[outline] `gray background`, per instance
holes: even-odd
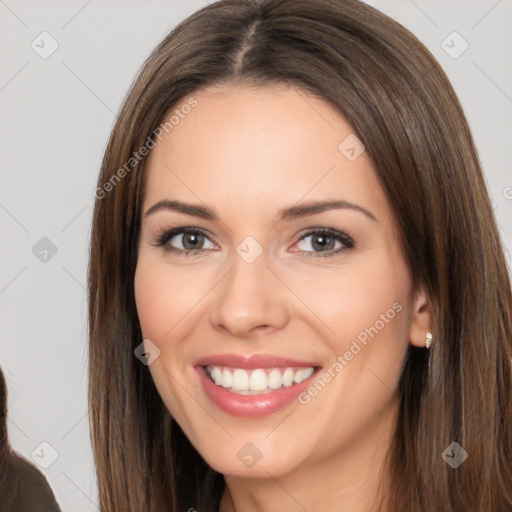
[[[14,449],[43,468],[64,511],[96,511],[98,501],[89,435],[87,409],[86,270],[94,187],[106,141],[121,102],[138,69],[149,52],[177,22],[206,4],[204,0],[135,2],[122,2],[100,0],[56,2],[46,1],[0,0],[0,167],[1,177],[0,200],[1,251],[0,272],[0,361],[9,386],[9,433]],[[428,46],[450,77],[470,121],[507,249],[512,248],[512,91],[511,40],[512,0],[449,1],[405,0],[374,0],[369,3],[405,25]],[[55,52],[47,57],[54,41],[59,44]],[[465,40],[470,46],[460,56]],[[45,30],[51,36],[39,36]]]

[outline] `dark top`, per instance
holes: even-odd
[[[9,491],[9,499],[4,496],[0,496],[0,512],[61,512],[53,493],[44,475],[32,464],[18,456],[12,455],[10,457]]]

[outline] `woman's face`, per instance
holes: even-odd
[[[157,346],[160,354],[148,367],[163,401],[197,450],[213,468],[225,474],[260,477],[282,475],[330,461],[342,453],[355,468],[363,453],[372,456],[377,442],[390,434],[397,413],[397,386],[409,341],[422,346],[428,325],[428,310],[423,294],[412,292],[411,275],[399,245],[391,209],[371,163],[350,126],[328,103],[293,88],[255,88],[227,86],[196,93],[176,107],[180,114],[149,155],[135,283],[135,296],[142,333],[149,353]]]

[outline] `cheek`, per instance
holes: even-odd
[[[358,260],[339,267],[338,272],[319,273],[309,283],[301,282],[301,297],[308,297],[308,303],[331,332],[325,338],[325,343],[329,345],[331,361],[324,370],[332,375],[332,379],[328,377],[325,390],[318,393],[313,389],[308,390],[309,395],[304,397],[305,402],[311,400],[310,417],[318,418],[319,424],[327,425],[344,421],[344,428],[340,431],[336,443],[345,436],[351,436],[365,425],[371,423],[388,408],[397,388],[405,355],[408,347],[407,338],[410,308],[410,291],[411,283],[409,271],[405,263],[382,254],[378,258],[374,253],[371,258]],[[351,411],[350,420],[346,419],[346,411]]]
[[[206,291],[204,282],[183,272],[177,272],[168,266],[142,257],[139,261],[136,269],[134,282],[135,290],[135,300],[140,324],[143,335],[158,344],[163,342],[170,335],[170,331],[177,325],[181,327],[186,324],[186,317],[200,298]]]
[[[183,411],[187,410],[186,401],[180,392],[180,386],[175,383],[183,381],[183,346],[189,327],[187,313],[197,301],[198,290],[194,290],[192,286],[187,286],[181,272],[172,272],[168,265],[161,264],[142,255],[139,259],[134,278],[135,298],[138,316],[143,338],[151,340],[160,350],[160,356],[148,368],[160,395],[168,408],[182,425],[188,425],[188,420]]]
[[[411,284],[409,273],[405,263],[396,263],[382,256],[377,263],[370,264],[366,261],[358,261],[357,265],[340,266],[335,272],[318,272],[313,276],[295,281],[297,294],[329,329],[332,348],[339,350],[345,349],[347,342],[358,337],[362,340],[369,337],[368,330],[375,334],[376,328],[382,340],[386,335],[395,336],[406,332],[408,304]]]
[[[163,322],[166,317],[166,312],[173,311],[172,294],[165,294],[165,279],[162,283],[162,274],[156,270],[152,271],[142,260],[138,265],[135,274],[134,286],[135,290],[135,300],[142,333],[144,338],[148,338],[155,342],[160,339],[164,328]]]

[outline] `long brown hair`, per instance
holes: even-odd
[[[7,483],[9,472],[8,473],[9,466],[8,461],[10,453],[7,428],[7,389],[5,380],[2,369],[0,367],[0,497],[4,496],[7,491]]]
[[[16,456],[11,449],[9,442],[7,425],[8,413],[7,407],[8,395],[7,387],[2,368],[0,368],[0,504],[8,511],[13,504],[18,490],[18,483],[19,477],[13,474],[11,464],[12,458]]]
[[[89,386],[90,423],[102,512],[181,511],[194,507],[202,512],[217,511],[224,478],[207,466],[174,421],[157,392],[148,369],[132,353],[142,340],[134,299],[134,284],[146,158],[134,158],[139,149],[155,139],[155,132],[165,115],[196,91],[212,85],[235,82],[259,86],[283,84],[321,96],[344,116],[363,142],[396,217],[402,245],[416,285],[425,287],[432,307],[434,340],[430,351],[409,347],[400,382],[400,414],[384,477],[389,511],[499,512],[512,511],[512,304],[510,279],[494,216],[470,130],[454,90],[437,62],[417,38],[391,18],[356,0],[221,0],[198,11],[173,29],[149,56],[126,97],[106,149],[98,182],[92,229],[88,280],[89,292],[90,379]],[[454,441],[470,455],[460,467],[452,469],[441,454]]]

